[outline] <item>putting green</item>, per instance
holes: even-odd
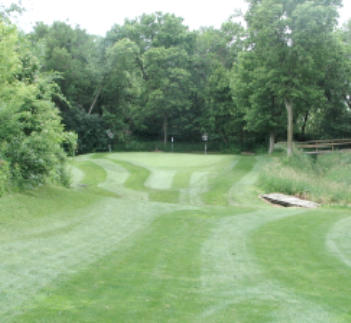
[[[0,199],[0,322],[351,322],[350,276],[351,272],[351,213],[346,209],[332,209],[308,210],[293,208],[273,208],[258,198],[259,190],[255,185],[261,168],[270,161],[270,157],[150,153],[114,153],[79,156],[72,161],[72,186],[71,190],[50,186]]]

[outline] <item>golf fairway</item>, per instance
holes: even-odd
[[[114,153],[77,156],[71,164],[73,182],[71,190],[47,185],[31,191],[0,198],[0,322],[248,322],[351,322],[351,215],[349,209],[325,208],[313,210],[273,207],[259,199],[259,191],[255,185],[260,171],[271,159],[266,156],[250,156],[142,153]]]

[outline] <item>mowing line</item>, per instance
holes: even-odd
[[[202,248],[203,268],[201,276],[202,284],[201,294],[206,295],[216,295],[216,301],[211,303],[206,311],[199,317],[199,321],[208,321],[219,316],[232,307],[246,302],[250,307],[255,305],[270,308],[270,322],[321,322],[332,321],[333,315],[323,308],[304,299],[280,286],[278,282],[271,280],[264,275],[256,261],[255,256],[247,246],[247,241],[251,233],[265,223],[289,216],[293,216],[305,212],[304,210],[261,210],[247,214],[223,218],[218,222],[218,226],[214,229],[211,237],[204,243]]]
[[[151,174],[145,183],[145,186],[150,188],[153,189],[162,190],[166,190],[171,189],[174,176],[176,173],[176,171],[163,170],[155,169],[150,169],[151,173]]]
[[[351,234],[350,236],[351,228],[351,216],[341,220],[335,223],[331,228],[326,238],[326,245],[328,250],[335,256],[340,260],[347,265],[351,267],[351,248],[350,250],[351,242]]]
[[[69,171],[71,175],[71,185],[72,187],[76,187],[80,184],[81,184],[84,178],[85,174],[84,172],[77,167],[73,166],[74,165],[69,165]]]
[[[105,182],[99,184],[98,186],[102,188],[115,193],[121,196],[135,199],[144,200],[148,200],[148,194],[145,192],[136,191],[125,187],[124,184],[130,175],[129,171],[112,161],[104,159],[90,159],[90,161],[96,164],[105,169],[106,173],[107,173],[107,177]]]
[[[208,190],[208,180],[209,172],[194,172],[191,176],[189,186],[189,188],[180,190],[180,202],[181,204],[185,204],[202,205],[203,203],[201,198],[201,194],[206,191]]]
[[[0,253],[0,300],[0,316],[4,321],[21,314],[21,306],[52,281],[80,271],[93,262],[115,249],[120,241],[145,228],[159,215],[169,212],[170,206],[167,204],[137,201],[132,201],[107,198],[88,208],[78,210],[81,214],[85,214],[80,224],[70,227],[69,220],[67,223],[68,231],[55,234],[39,236],[29,239],[19,240],[1,244]],[[188,209],[183,206],[174,206],[173,210]]]
[[[266,204],[262,202],[252,190],[252,186],[257,182],[259,175],[259,170],[270,160],[265,158],[255,158],[255,163],[252,169],[237,182],[233,184],[228,193],[230,206],[237,206],[245,204],[247,205],[258,204],[261,206],[265,206]],[[252,203],[256,201],[258,203]]]
[[[247,173],[252,169],[252,158],[243,158],[241,157],[231,162],[231,164],[223,169],[223,167],[212,173],[210,177],[209,184],[209,189],[206,193],[202,194],[202,198],[203,198],[206,204],[225,206],[229,206],[230,204],[229,192],[234,183],[238,181]]]

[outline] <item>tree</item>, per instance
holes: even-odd
[[[235,102],[244,116],[246,123],[246,129],[257,133],[262,136],[269,134],[269,147],[268,152],[273,153],[276,134],[280,132],[283,122],[282,118],[287,116],[282,108],[283,102],[277,98],[267,85],[269,84],[269,79],[266,73],[260,71],[259,67],[256,61],[256,54],[252,51],[246,51],[239,54],[239,64],[235,64],[232,73],[231,85]]]
[[[63,184],[69,185],[68,175],[65,170],[66,154],[63,149],[63,144],[74,145],[76,135],[64,132],[59,113],[51,99],[58,88],[50,75],[44,75],[40,73],[37,59],[33,56],[25,45],[25,39],[19,40],[17,31],[13,25],[0,21],[0,54],[1,58],[0,69],[0,94],[1,98],[0,107],[0,195],[9,187],[19,187],[24,186],[29,187],[41,184],[49,179],[53,179]]]
[[[60,73],[61,79],[57,80],[63,94],[71,104],[88,112],[96,95],[96,91],[99,87],[101,78],[97,47],[99,43],[97,37],[90,35],[83,29],[78,26],[74,28],[64,22],[55,21],[50,27],[41,22],[37,23],[33,32],[29,35],[33,45],[41,44],[44,40],[44,54],[42,60],[42,71],[54,71]],[[57,101],[56,102],[65,113],[68,107],[66,102]]]
[[[122,39],[106,50],[106,55],[105,59],[106,65],[106,73],[104,79],[104,85],[102,91],[102,102],[104,106],[103,115],[110,125],[110,128],[117,134],[119,139],[123,139],[124,135],[137,121],[138,117],[138,113],[145,100],[143,100],[144,84],[143,72],[140,68],[141,60],[139,47],[132,41],[128,39]]]
[[[160,47],[170,48],[171,47],[179,47],[190,53],[194,50],[194,45],[195,33],[188,31],[188,27],[183,24],[183,18],[178,17],[173,14],[158,12],[150,14],[144,14],[132,20],[126,19],[124,25],[122,26],[116,24],[107,34],[105,40],[107,47],[113,46],[114,43],[125,38],[126,38],[132,41],[139,47],[141,55],[153,48]]]
[[[350,123],[351,115],[350,111],[351,107],[351,62],[351,20],[350,20],[336,31],[334,37],[333,50],[334,56],[327,62],[328,75],[323,81],[321,85],[324,89],[326,100],[324,109],[318,110],[318,114],[316,116],[316,126],[332,136],[350,136]]]
[[[250,6],[245,18],[248,26],[247,50],[254,53],[258,72],[267,75],[267,88],[275,97],[284,102],[288,117],[287,137],[288,147],[288,155],[292,155],[293,123],[293,107],[306,99],[321,103],[325,100],[319,84],[325,75],[325,64],[330,54],[329,46],[332,32],[337,22],[337,6],[341,6],[341,0],[316,0],[312,1],[300,0],[248,0]]]
[[[167,144],[168,124],[170,118],[174,115],[188,109],[190,105],[189,98],[189,90],[191,87],[190,73],[188,71],[189,58],[186,51],[177,47],[172,47],[168,49],[161,47],[147,51],[144,56],[145,62],[145,71],[147,75],[147,87],[149,92],[147,100],[145,113],[161,119],[163,125],[162,127],[164,144]]]
[[[242,48],[242,38],[244,34],[244,30],[242,26],[234,21],[230,18],[218,29],[211,27],[201,28],[197,33],[196,46],[196,50],[192,58],[192,72],[194,87],[194,92],[192,95],[192,104],[191,111],[196,111],[193,123],[193,126],[198,125],[198,130],[211,132],[211,138],[216,139],[220,139],[224,142],[233,141],[237,137],[241,137],[244,124],[241,111],[239,111],[232,97],[230,82],[230,72],[234,63],[237,59],[238,54]]]
[[[170,14],[164,14],[160,12],[147,15],[145,14],[133,20],[126,20],[123,26],[115,25],[107,35],[105,42],[106,46],[106,58],[110,68],[106,78],[103,96],[105,106],[115,106],[115,111],[124,111],[118,115],[123,119],[129,112],[128,123],[138,124],[139,130],[149,128],[150,133],[158,124],[162,124],[163,139],[166,144],[169,124],[172,118],[178,118],[190,107],[189,98],[191,87],[189,68],[191,54],[194,48],[195,34],[188,31],[188,27],[182,24],[183,19]],[[112,114],[107,117],[112,120]],[[114,123],[119,123],[116,117]]]

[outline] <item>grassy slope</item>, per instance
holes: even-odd
[[[348,232],[351,227],[348,213],[338,209],[311,211],[272,208],[257,199],[258,192],[254,185],[261,167],[269,161],[265,157],[208,156],[178,154],[136,154],[89,155],[77,158],[74,163],[75,182],[71,191],[50,186],[31,192],[0,199],[0,258],[0,315],[4,322],[290,322],[349,322],[351,318],[349,289],[350,265]],[[164,178],[172,186],[164,190],[155,189]]]

